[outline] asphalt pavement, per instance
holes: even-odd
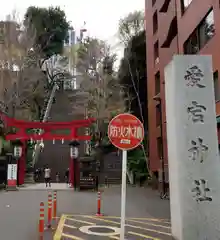
[[[31,185],[14,192],[0,192],[0,223],[0,239],[9,240],[31,240],[38,239],[38,226],[40,201],[42,201],[47,205],[48,192],[57,189],[57,212],[58,217],[54,223],[53,229],[45,231],[45,240],[74,239],[78,240],[85,239],[98,239],[100,235],[89,234],[85,233],[85,228],[92,225],[100,226],[88,231],[98,232],[112,232],[111,228],[119,229],[120,205],[120,187],[115,187],[103,189],[101,211],[105,217],[97,219],[95,215],[97,207],[97,194],[94,192],[75,192],[69,189],[65,184],[61,185],[53,185],[51,189],[46,189],[44,185]],[[165,240],[170,239],[170,226],[169,201],[160,199],[156,192],[149,189],[132,187],[128,187],[127,192],[126,211],[126,215],[129,221],[127,224],[127,233],[133,239],[144,239]],[[118,239],[117,233],[111,236],[112,239]]]
[[[62,215],[55,233],[53,240],[68,239],[82,240],[93,239],[115,239],[120,240],[120,217],[112,216],[103,216],[99,217],[92,215]],[[151,218],[126,218],[126,233],[125,235],[126,239],[138,240],[142,239],[163,240],[168,240],[172,239],[171,236],[170,222],[168,220]]]

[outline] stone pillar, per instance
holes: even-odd
[[[174,56],[172,61],[165,69],[166,118],[167,124],[168,157],[169,167],[170,193],[171,215],[172,232],[174,239],[181,240],[191,239],[195,240],[208,239],[219,239],[220,233],[220,229],[219,225],[220,219],[220,162],[218,156],[218,148],[215,105],[213,79],[213,72],[211,56],[188,55]]]

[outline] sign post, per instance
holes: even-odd
[[[8,187],[13,187],[15,188],[17,184],[17,164],[8,164],[7,177],[7,183]]]
[[[143,125],[139,119],[135,116],[131,114],[125,113],[124,114],[120,114],[113,118],[110,122],[108,128],[108,136],[111,143],[117,148],[122,150],[122,176],[121,199],[121,223],[120,240],[124,240],[125,238],[125,222],[126,216],[125,218],[126,206],[126,192],[127,158],[127,151],[135,148],[140,145],[143,140],[144,136],[144,129]]]
[[[7,190],[17,190],[17,163],[15,159],[14,159],[12,154],[8,153],[9,154],[6,154],[8,164],[7,169]]]
[[[126,184],[127,166],[127,150],[123,150],[122,155],[122,179],[121,196],[121,227],[120,236],[120,240],[124,240],[125,234],[125,226],[126,208]]]

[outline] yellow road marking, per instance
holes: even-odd
[[[108,238],[113,239],[120,240],[120,238],[116,236],[111,236]]]
[[[128,222],[140,223],[141,224],[153,226],[167,229],[171,229],[170,228],[169,226],[165,226],[157,224],[156,224],[145,222],[135,220],[127,219]]]
[[[81,238],[73,235],[65,234],[63,232],[62,237],[65,237],[69,239],[78,240],[85,240]]]
[[[96,216],[92,217],[94,216],[85,215],[82,217],[91,219],[105,222],[110,223],[116,224],[120,224],[120,223],[115,221],[109,220],[107,220],[102,217],[94,217]]]
[[[133,217],[129,217],[125,219],[128,220],[143,220],[150,221],[161,222],[169,224],[171,224],[169,220],[168,219],[152,218],[139,218]],[[110,219],[119,219],[122,217],[116,216],[104,216],[101,218]],[[86,216],[88,215],[82,215],[78,214],[80,215],[67,215],[67,217],[77,217],[75,216],[81,217]]]
[[[64,215],[62,215],[58,224],[56,231],[54,235],[53,240],[60,240],[61,239],[64,225],[66,216]]]
[[[66,221],[67,220],[78,222],[83,223],[90,225],[94,225],[95,223],[85,221],[72,218],[68,217],[66,217]]]
[[[76,229],[76,227],[71,225],[65,224],[64,223],[64,227],[75,229]]]
[[[141,227],[128,224],[126,224],[126,226],[137,229],[139,229],[147,231],[154,232],[160,234],[171,236],[171,233],[164,232],[155,230],[153,229],[145,228]]]
[[[128,224],[126,224],[126,226],[137,229],[139,229],[147,231],[154,232],[160,234],[171,236],[171,234],[166,232],[159,231],[152,229],[145,228],[141,227]],[[92,219],[105,222],[119,225],[121,224],[118,222],[104,219],[101,217],[96,217],[86,216],[86,215],[83,217]]]
[[[139,237],[143,237],[145,239],[156,240],[160,240],[162,239],[152,237],[147,235],[141,234],[135,232],[129,231],[128,233],[132,235],[139,236]]]
[[[129,221],[129,219],[134,220],[139,220],[152,221],[165,223],[170,224],[170,221],[167,219],[158,219],[154,218],[156,219],[152,218],[127,218]]]

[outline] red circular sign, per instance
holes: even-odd
[[[120,114],[113,118],[110,122],[108,126],[108,135],[109,139],[114,146],[122,150],[128,150],[136,148],[143,141],[144,135],[144,129],[143,125],[139,119],[135,116],[131,114],[125,113],[124,114]]]

